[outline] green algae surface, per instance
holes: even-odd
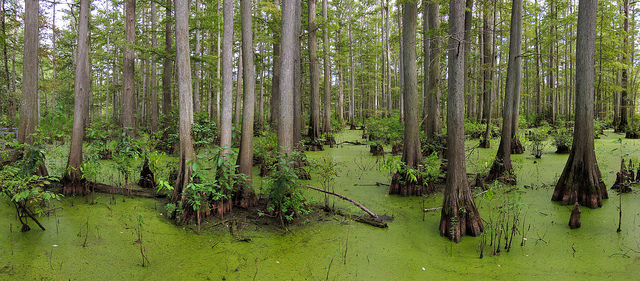
[[[568,227],[570,208],[550,201],[554,186],[568,155],[557,155],[549,145],[539,160],[528,154],[512,156],[519,180],[516,192],[503,193],[513,188],[494,185],[494,196],[477,196],[476,202],[487,225],[496,219],[500,206],[510,204],[519,208],[522,222],[510,251],[491,255],[487,245],[484,258],[480,259],[480,237],[465,237],[459,245],[439,236],[439,211],[423,213],[421,209],[441,206],[442,193],[421,197],[387,196],[388,187],[376,183],[389,183],[391,177],[382,170],[384,158],[371,156],[367,147],[345,144],[319,152],[307,152],[311,159],[329,155],[343,164],[332,189],[363,204],[376,214],[393,216],[386,229],[380,229],[339,216],[301,218],[285,232],[279,229],[255,227],[244,230],[241,235],[251,238],[251,242],[237,242],[224,223],[210,228],[206,224],[198,235],[193,225],[177,226],[165,218],[162,200],[115,197],[96,194],[95,204],[89,205],[84,197],[69,197],[51,204],[50,208],[60,207],[48,216],[39,217],[47,231],[35,228],[22,234],[13,207],[3,200],[0,207],[0,280],[326,280],[438,280],[501,279],[542,280],[595,279],[636,280],[640,269],[640,210],[637,191],[619,196],[612,190],[600,209],[582,208],[582,227],[572,231]],[[610,133],[596,142],[596,153],[607,186],[611,187],[622,156],[639,157],[637,140],[615,141],[622,136]],[[479,140],[467,141],[468,154],[467,163],[469,174],[486,171],[498,144],[495,140],[491,149],[473,149]],[[364,214],[360,209],[345,201],[331,197],[330,204],[347,213]],[[346,131],[336,136],[337,142],[360,139],[361,131]],[[323,203],[324,195],[309,190],[306,195],[311,202]],[[622,201],[622,231],[618,233],[618,204]],[[150,263],[142,268],[141,245]],[[262,183],[257,176],[254,180],[257,189]],[[315,179],[306,184],[321,186]]]

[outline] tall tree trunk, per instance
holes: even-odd
[[[620,121],[617,126],[616,131],[620,132],[624,132],[627,130],[630,107],[629,106],[631,102],[628,97],[628,62],[629,42],[628,38],[629,28],[629,0],[623,0],[623,14],[624,12],[623,27],[624,32],[623,39],[623,43],[621,55],[621,64],[625,66],[621,70],[621,77],[620,84],[621,88],[620,95]]]
[[[464,52],[464,63],[465,77],[464,82],[465,100],[471,100],[471,97],[467,97],[470,95],[470,89],[471,83],[469,83],[471,76],[472,72],[470,67],[469,58],[472,43],[471,38],[471,30],[473,19],[473,0],[465,0],[465,8],[464,31],[464,41],[465,45]]]
[[[233,123],[236,128],[240,128],[240,117],[242,109],[242,99],[243,69],[243,56],[241,52],[238,56],[238,68],[236,81],[235,102],[235,108],[233,120]],[[240,49],[242,49],[242,45],[241,43]]]
[[[450,5],[448,59],[449,70],[448,77],[447,125],[448,131],[447,139],[448,153],[448,165],[445,190],[444,192],[443,207],[441,212],[440,231],[441,236],[446,236],[456,243],[460,242],[462,236],[466,234],[477,236],[483,231],[483,223],[475,204],[467,182],[466,171],[464,141],[464,82],[464,47],[462,43],[464,30],[464,0],[451,0]]]
[[[134,97],[135,93],[134,84],[134,74],[135,68],[134,63],[135,55],[132,47],[135,43],[135,25],[136,21],[135,10],[135,0],[125,0],[125,41],[123,63],[123,77],[122,124],[123,130],[129,137],[133,137],[136,135],[137,125],[135,121],[135,104]]]
[[[353,44],[352,35],[352,23],[351,25],[352,17],[352,2],[353,1],[349,0],[349,3],[348,10],[349,8],[348,21],[349,50],[350,56],[349,55],[350,67],[350,88],[349,111],[349,117],[350,129],[355,129],[355,83],[354,74],[355,70],[354,63]]]
[[[56,56],[56,28],[56,6],[57,2],[53,0],[52,7],[52,51],[51,49],[52,55],[52,105],[51,109],[54,113],[56,105],[56,61],[57,63]],[[3,29],[4,27],[4,16],[3,18]],[[5,59],[6,57],[6,49],[5,50]],[[6,44],[5,47],[6,48]]]
[[[400,116],[400,122],[403,122],[404,116],[404,80],[405,76],[404,73],[405,69],[404,64],[404,38],[399,41],[398,70],[398,85],[400,90],[399,95],[399,102],[398,104]],[[403,21],[402,16],[404,11],[399,4],[398,7],[398,29],[403,31]],[[402,31],[400,37],[403,38]]]
[[[218,0],[216,3],[216,15],[218,15],[218,19],[216,23],[217,27],[217,47],[216,52],[217,56],[216,63],[217,61],[216,75],[217,81],[221,81],[221,29],[220,25],[221,19],[220,21],[219,11],[220,1]],[[221,83],[216,83],[216,123],[219,127],[221,123]]]
[[[231,139],[232,135],[233,101],[233,67],[232,63],[233,57],[233,36],[234,31],[233,22],[233,0],[224,0],[223,5],[223,31],[222,54],[222,102],[220,130],[220,147],[225,148],[220,152],[224,158],[228,153],[228,149],[231,149],[232,141]]]
[[[310,122],[308,130],[308,137],[314,142],[320,135],[320,124],[319,120],[320,116],[320,106],[319,83],[319,69],[317,55],[317,39],[316,32],[317,34],[316,13],[316,4],[315,0],[309,0],[308,5],[308,28],[309,32],[308,39],[309,56],[310,62],[309,66],[310,70],[310,95],[311,99],[310,104]]]
[[[281,60],[281,48],[279,43],[281,40],[277,30],[273,33],[273,58],[272,81],[271,102],[270,107],[271,119],[272,127],[277,130],[278,129],[279,111],[280,107],[279,103],[280,99],[279,95],[281,91],[280,90]],[[274,0],[274,5],[278,10],[280,6],[279,0]]]
[[[158,101],[156,88],[157,82],[157,72],[156,55],[154,52],[151,59],[151,68],[150,85],[151,101],[150,128],[152,133],[158,131]],[[157,27],[156,23],[157,11],[155,2],[151,2],[151,30],[152,48],[157,48],[157,38],[156,33]]]
[[[492,14],[489,7],[485,7],[483,25],[483,50],[484,54],[483,57],[484,61],[483,66],[484,71],[483,94],[484,99],[483,103],[484,107],[483,111],[484,121],[486,128],[479,146],[485,148],[490,148],[490,134],[491,122],[492,100],[495,87],[495,75],[494,71],[496,64],[496,57],[494,52],[495,12]]]
[[[513,119],[517,120],[518,112],[518,94],[521,88],[521,72],[522,18],[523,0],[513,0],[512,7],[508,66],[504,104],[502,135],[499,147],[488,177],[490,181],[498,179],[507,173],[508,181],[515,182],[515,177],[510,157],[511,151],[512,136],[516,128]]]
[[[11,110],[11,87],[9,67],[8,52],[7,53],[8,47],[6,28],[6,10],[5,5],[6,0],[2,0],[2,17],[1,19],[2,35],[3,55],[5,83],[6,83],[6,89],[4,93],[0,93],[0,118],[6,109],[7,116]],[[54,6],[54,12],[55,10],[55,4]]]
[[[38,55],[39,41],[38,30],[39,24],[38,20],[39,6],[38,0],[25,0],[24,31],[23,73],[22,80],[22,96],[20,104],[20,119],[17,139],[20,144],[33,144],[35,140],[32,134],[36,133],[36,130],[39,125],[38,80]],[[36,174],[43,176],[49,175],[43,162],[37,169]]]
[[[331,78],[330,59],[329,52],[330,54],[329,43],[329,29],[327,0],[322,0],[322,13],[324,21],[323,26],[323,52],[324,56],[323,60],[324,66],[324,113],[323,124],[322,128],[324,133],[331,133]]]
[[[74,83],[74,118],[70,149],[66,171],[62,180],[72,183],[72,190],[65,190],[65,193],[79,192],[84,193],[80,184],[83,174],[81,167],[83,160],[83,153],[82,146],[85,130],[83,113],[84,113],[85,100],[87,99],[89,74],[90,69],[89,60],[89,52],[90,48],[89,43],[89,9],[90,5],[89,0],[82,0],[80,3],[80,9],[78,21],[78,37],[75,74]]]
[[[200,20],[198,19],[201,15],[201,0],[196,0],[195,6],[196,8],[196,19],[195,36],[195,40],[196,40],[194,57],[198,60],[194,63],[193,92],[193,109],[196,114],[201,111],[200,89],[200,85],[201,73],[200,64],[199,60],[201,56],[201,39]]]
[[[548,102],[549,100],[550,123],[554,125],[557,119],[556,102],[556,76],[554,71],[556,70],[555,53],[555,42],[551,41],[549,45],[549,55],[548,84],[549,91]],[[549,2],[550,6],[550,13],[554,18],[558,18],[555,16],[556,10],[556,5],[555,0],[552,0]],[[552,22],[550,28],[550,36],[556,36],[555,22]]]
[[[409,0],[404,4],[403,25],[402,36],[404,51],[403,50],[404,82],[403,92],[405,109],[404,128],[405,133],[404,140],[404,146],[402,159],[405,163],[407,168],[416,168],[421,162],[422,158],[422,154],[420,142],[418,110],[419,99],[418,99],[416,41],[417,11],[417,7],[416,0]]]
[[[300,1],[295,1],[294,33],[293,54],[293,64],[294,69],[293,80],[293,129],[292,128],[293,136],[293,145],[296,146],[303,140],[302,132],[302,85],[301,81],[302,77],[302,67],[303,63],[301,61],[301,42],[300,38],[301,30],[301,5]]]
[[[294,45],[296,42],[295,25],[299,23],[296,20],[296,8],[299,4],[299,0],[283,0],[282,18],[281,27],[281,46],[283,46],[281,54],[280,83],[279,104],[280,102],[278,136],[278,151],[283,154],[290,154],[293,150],[293,109],[294,77]],[[308,4],[311,6],[313,0]]]
[[[165,13],[165,54],[163,64],[163,75],[162,79],[163,97],[163,113],[165,117],[165,126],[167,126],[170,121],[170,114],[172,109],[171,94],[171,80],[173,75],[172,70],[173,70],[172,66],[171,53],[172,49],[171,45],[172,43],[171,39],[173,36],[171,30],[171,0],[167,0],[166,4]]]
[[[255,204],[256,199],[252,187],[253,145],[253,129],[255,101],[255,80],[253,39],[252,20],[252,0],[241,0],[241,20],[242,42],[243,72],[244,79],[243,100],[243,112],[240,147],[237,161],[239,166],[238,171],[246,175],[246,180],[245,185],[238,192],[235,197],[235,201],[245,208],[251,205]]]
[[[597,0],[581,0],[579,3],[578,14],[576,54],[576,85],[575,124],[573,143],[568,160],[555,188],[552,198],[553,201],[561,201],[563,205],[573,204],[577,201],[580,205],[592,208],[602,207],[602,199],[607,199],[608,195],[598,167],[594,149],[594,102],[594,68],[596,19],[597,15]]]
[[[192,168],[191,164],[196,158],[193,142],[193,103],[189,40],[189,8],[188,1],[178,0],[175,4],[176,51],[176,63],[178,87],[179,109],[179,125],[180,147],[178,173],[174,191],[172,197],[172,202],[183,201],[183,209],[193,209],[189,202],[182,194],[190,182],[192,173]]]
[[[428,20],[429,52],[428,72],[427,83],[426,91],[427,117],[425,121],[426,126],[425,131],[428,139],[434,139],[437,135],[441,133],[440,114],[440,84],[441,80],[440,73],[440,39],[438,35],[438,32],[440,28],[439,17],[439,7],[438,3],[434,1],[430,1],[427,8]]]

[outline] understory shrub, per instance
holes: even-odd
[[[279,155],[275,165],[273,175],[267,179],[267,183],[263,188],[264,193],[268,195],[269,205],[267,211],[274,213],[280,220],[284,227],[284,221],[291,221],[297,216],[307,214],[311,211],[306,207],[306,200],[302,193],[303,187],[297,175],[298,157],[294,152],[287,156]]]

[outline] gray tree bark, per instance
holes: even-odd
[[[239,172],[245,174],[247,179],[244,187],[240,189],[237,198],[241,206],[246,207],[255,203],[255,196],[252,189],[253,144],[253,127],[255,103],[255,79],[253,38],[252,21],[252,0],[241,0],[241,22],[242,40],[243,72],[244,79],[243,100],[243,114],[241,132],[241,140],[238,158]]]
[[[171,45],[173,36],[171,30],[171,0],[167,0],[165,11],[165,54],[163,64],[163,75],[162,79],[163,99],[163,105],[162,109],[165,117],[165,123],[170,122],[170,113],[172,109],[171,94],[171,80],[173,76],[172,69],[173,71],[172,64],[171,53],[172,49]]]
[[[283,0],[282,18],[281,27],[281,44],[282,48],[280,62],[281,62],[280,73],[280,86],[279,101],[280,107],[278,119],[278,151],[283,154],[290,154],[293,150],[293,110],[294,76],[294,53],[295,49],[294,45],[296,41],[295,27],[296,21],[296,8],[300,1],[298,0]]]
[[[180,147],[178,174],[172,198],[172,203],[183,199],[184,208],[188,209],[186,200],[182,197],[182,193],[185,188],[189,184],[192,172],[191,163],[196,157],[193,145],[193,101],[190,56],[189,39],[189,0],[176,0],[175,5],[176,50],[176,62],[178,87],[179,109],[179,125]]]
[[[225,158],[228,153],[228,149],[231,149],[232,142],[231,138],[232,134],[231,128],[233,115],[233,68],[232,64],[233,56],[233,35],[234,31],[233,24],[233,0],[224,0],[223,5],[223,31],[222,54],[222,95],[220,131],[220,147],[225,148],[221,152]]]
[[[90,65],[89,64],[89,29],[89,0],[82,0],[80,3],[80,9],[78,21],[78,31],[76,63],[74,83],[74,117],[69,156],[68,155],[67,169],[63,177],[64,181],[73,183],[72,190],[65,190],[65,193],[79,192],[84,193],[80,184],[83,174],[81,167],[83,160],[83,154],[82,145],[85,131],[84,116],[86,101],[88,97],[87,94],[89,90],[88,85]]]
[[[135,65],[134,67],[135,54],[132,45],[135,44],[135,25],[136,21],[135,10],[135,0],[125,0],[125,41],[123,63],[123,78],[122,123],[123,131],[130,137],[136,136],[135,105],[134,97],[135,93],[134,79]]]
[[[464,26],[464,0],[450,0],[449,29],[448,62],[449,67],[448,78],[447,123],[448,133],[447,137],[448,153],[448,164],[442,211],[441,210],[440,232],[441,236],[446,236],[454,242],[459,243],[463,235],[468,234],[475,236],[479,235],[483,230],[482,220],[473,200],[468,184],[466,174],[464,139],[464,81],[465,77],[464,62],[464,46],[463,42]]]
[[[317,55],[317,38],[316,34],[317,29],[316,18],[316,4],[315,0],[309,0],[308,5],[308,17],[309,15],[308,24],[308,43],[310,63],[309,62],[310,74],[310,122],[308,130],[308,137],[314,142],[320,135],[320,106],[319,83],[319,69]]]
[[[439,6],[437,2],[429,0],[427,10],[427,19],[429,47],[428,71],[424,71],[427,73],[426,94],[427,115],[425,121],[425,132],[428,139],[434,139],[436,135],[441,133],[440,114],[440,84],[441,80],[440,73],[440,39],[438,35],[439,25]]]
[[[571,150],[568,160],[555,188],[552,198],[553,201],[560,201],[564,205],[573,204],[577,201],[580,205],[592,208],[602,207],[602,199],[608,199],[607,190],[600,173],[594,151],[594,94],[595,64],[594,60],[595,52],[595,41],[597,10],[597,0],[580,0],[578,10],[578,14],[576,54],[576,88],[575,119],[574,136]]]
[[[330,54],[329,41],[329,29],[327,0],[323,0],[322,7],[322,13],[324,21],[323,26],[323,50],[324,56],[323,60],[324,66],[324,112],[323,124],[322,128],[324,133],[331,133],[331,78],[330,59],[329,52]]]
[[[504,103],[502,135],[499,147],[488,177],[488,180],[492,181],[498,179],[508,173],[507,177],[512,177],[512,182],[516,182],[510,156],[512,139],[515,128],[512,120],[518,120],[518,98],[521,87],[522,74],[521,67],[522,56],[521,58],[523,4],[522,0],[513,0],[512,5],[509,54],[505,96]]]

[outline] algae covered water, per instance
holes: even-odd
[[[395,218],[386,229],[372,227],[341,216],[312,216],[300,219],[285,232],[280,229],[256,226],[243,229],[243,236],[251,238],[251,242],[238,242],[228,230],[229,224],[205,225],[199,235],[192,225],[178,226],[164,217],[164,201],[155,199],[125,198],[119,195],[96,195],[95,204],[89,205],[85,197],[67,197],[49,207],[59,209],[40,219],[47,231],[36,229],[21,234],[14,208],[5,199],[0,207],[0,280],[250,280],[363,280],[542,279],[594,279],[636,280],[640,269],[640,210],[638,193],[623,194],[621,198],[609,189],[609,197],[599,209],[582,208],[582,228],[571,231],[567,225],[571,208],[550,201],[554,186],[568,155],[556,155],[549,146],[540,160],[526,154],[512,156],[518,178],[517,188],[493,185],[493,196],[481,195],[475,199],[481,215],[488,225],[498,223],[500,208],[517,207],[522,217],[511,250],[492,254],[489,245],[484,250],[484,257],[480,259],[480,237],[464,237],[459,245],[439,236],[440,211],[423,213],[423,208],[441,207],[442,193],[421,197],[387,196],[388,187],[376,183],[389,183],[391,177],[382,170],[383,157],[372,157],[367,147],[345,144],[319,152],[307,152],[310,158],[329,156],[342,163],[333,190],[363,204],[378,215],[387,215]],[[633,157],[638,158],[638,140],[622,140],[623,144],[614,143],[621,136],[610,133],[596,142],[597,156],[607,187],[611,187],[620,163],[621,150],[625,149]],[[495,149],[473,149],[478,140],[467,141],[468,152],[467,163],[469,174],[475,174],[490,166]],[[347,202],[331,198],[330,204],[346,213],[363,214],[361,210]],[[345,131],[336,137],[338,142],[360,139],[361,131]],[[313,202],[322,203],[325,196],[309,190],[306,197]],[[622,231],[618,233],[618,205],[622,202]],[[149,262],[146,267],[142,267],[141,245]],[[261,181],[257,176],[254,182],[259,188]],[[313,179],[308,184],[319,186]]]

